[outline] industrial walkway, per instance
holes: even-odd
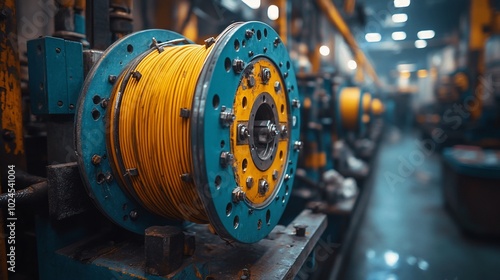
[[[415,142],[419,140],[416,135],[402,135],[396,128],[386,133],[386,139],[382,142],[378,159],[374,163],[374,184],[372,194],[353,246],[344,277],[346,279],[390,280],[401,279],[446,279],[450,280],[473,279],[500,279],[500,244],[471,239],[464,236],[443,206],[441,187],[441,168],[438,154],[434,153],[421,160],[418,156],[419,149]],[[401,160],[401,156],[406,160]]]

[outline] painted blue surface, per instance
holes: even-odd
[[[153,36],[159,42],[166,42],[171,40],[183,38],[180,34],[165,30],[146,30],[131,34],[116,42],[105,51],[102,58],[92,69],[87,77],[79,99],[75,123],[76,143],[76,149],[79,165],[83,180],[97,207],[112,221],[126,229],[139,234],[144,234],[145,229],[153,225],[163,225],[170,222],[169,221],[148,211],[126,193],[121,188],[116,180],[98,183],[97,176],[109,172],[113,173],[107,155],[106,136],[108,123],[106,109],[99,104],[94,104],[94,97],[99,95],[99,99],[109,99],[113,86],[108,80],[109,75],[119,76],[128,64],[139,55],[150,49]],[[91,163],[92,155],[102,155],[101,163],[96,166]],[[132,210],[137,212],[137,219],[133,220],[128,216]],[[95,115],[96,110],[100,116],[95,120]]]
[[[44,37],[28,41],[29,86],[30,90],[31,110],[33,114],[74,114],[79,92],[83,83],[83,60],[82,47],[81,43],[61,39],[53,37]]]

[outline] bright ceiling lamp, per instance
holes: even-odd
[[[277,20],[279,17],[279,7],[275,5],[271,5],[268,7],[267,14],[268,18],[271,20]]]
[[[435,34],[436,33],[432,30],[422,30],[417,33],[417,37],[422,40],[425,40],[434,38]]]
[[[256,9],[260,8],[261,2],[260,0],[242,0],[242,2],[246,4],[248,6],[253,9]]]
[[[407,35],[406,34],[405,32],[401,31],[396,31],[398,32],[393,32],[392,35],[392,39],[396,41],[405,40]]]
[[[319,49],[320,54],[323,56],[328,56],[330,53],[330,48],[328,46],[324,45],[322,45]]]
[[[394,0],[394,6],[397,8],[402,8],[407,7],[409,6],[411,1],[409,0]]]
[[[381,34],[379,33],[367,33],[365,36],[365,40],[368,42],[377,42],[381,41]]]
[[[408,15],[405,13],[398,13],[393,15],[392,16],[392,21],[395,23],[403,23],[407,21],[408,19]]]
[[[355,70],[357,68],[357,64],[356,61],[353,60],[349,60],[347,64],[348,68],[351,70]]]
[[[419,49],[421,49],[427,47],[427,42],[424,40],[416,40],[415,43],[415,47]]]

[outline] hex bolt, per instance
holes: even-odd
[[[5,141],[10,141],[14,140],[16,136],[14,131],[8,129],[4,129],[2,132],[2,136]]]
[[[274,89],[276,93],[279,93],[281,90],[281,83],[278,81],[277,80],[274,84]]]
[[[253,75],[249,75],[247,79],[247,84],[249,88],[251,88],[255,86],[255,77]]]
[[[102,157],[96,154],[93,155],[91,160],[93,165],[99,165],[101,162]]]
[[[294,150],[299,151],[302,149],[303,145],[302,141],[295,141],[294,144]]]
[[[245,62],[243,60],[239,59],[234,59],[232,64],[234,72],[238,74],[242,72],[243,71],[245,66]]]
[[[224,106],[221,107],[220,120],[222,124],[223,125],[227,127],[231,125],[234,121],[236,117],[230,108],[227,108]]]
[[[296,108],[300,108],[300,104],[301,105],[299,100],[297,99],[293,99],[292,102],[292,107]]]
[[[262,76],[262,80],[264,84],[267,84],[271,77],[271,72],[269,68],[263,68],[261,74]]]
[[[285,174],[284,179],[286,181],[288,181],[290,179],[290,175],[289,174]]]
[[[294,225],[295,231],[296,229],[295,235],[299,237],[304,237],[306,233],[306,231],[307,225],[303,225],[299,224],[298,225]]]
[[[254,179],[250,176],[248,177],[247,177],[246,181],[246,185],[248,189],[252,188],[254,184]]]
[[[245,196],[245,192],[240,188],[242,187],[237,187],[233,190],[232,195],[232,199],[234,203],[237,203],[244,200]]]
[[[107,107],[109,104],[109,100],[107,99],[103,99],[100,104],[103,109],[107,108]]]
[[[255,54],[254,53],[253,51],[249,51],[248,53],[249,57],[251,57]]]
[[[254,35],[254,31],[250,30],[251,29],[247,29],[245,32],[245,36],[248,40],[250,38]]]
[[[286,125],[281,125],[281,128],[280,133],[282,138],[286,138],[288,135],[288,133]]]
[[[240,124],[239,123],[238,128],[239,136],[241,141],[248,139],[249,135],[250,136],[249,130],[246,125]]]
[[[109,183],[113,181],[113,175],[109,172],[108,171],[105,175],[105,180]]]
[[[276,181],[278,178],[278,174],[279,176],[278,172],[279,171],[275,169],[272,174],[273,181],[274,179]]]
[[[258,190],[259,194],[264,195],[266,194],[269,189],[269,185],[267,181],[264,179],[260,179],[259,182],[259,188]]]
[[[281,41],[277,36],[273,42],[274,47],[277,47],[280,43]]]
[[[116,82],[117,78],[117,76],[115,75],[109,75],[108,78],[108,82],[112,84],[114,84]]]
[[[209,38],[204,41],[205,43],[205,47],[208,48],[213,44],[216,42],[215,38],[211,37]]]
[[[226,151],[222,151],[220,155],[220,165],[224,168],[225,168],[233,164],[234,162],[234,155],[231,153]]]
[[[247,268],[243,268],[245,269],[242,269],[241,273],[240,280],[249,280],[251,275],[250,272],[251,271]]]
[[[70,104],[69,107],[70,110],[72,110],[76,107],[75,106],[74,104]]]
[[[140,81],[141,77],[142,79],[142,75],[139,71],[135,71],[133,72],[132,72],[131,76],[138,81]]]
[[[138,216],[138,212],[134,210],[133,210],[131,211],[130,211],[129,215],[131,220],[133,221],[137,220]]]

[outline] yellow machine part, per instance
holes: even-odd
[[[376,98],[375,97],[372,101],[371,106],[371,110],[372,114],[376,116],[380,116],[384,111],[385,110],[384,105],[380,99]]]
[[[363,112],[365,112],[365,113],[370,111],[371,103],[372,98],[370,93],[366,93],[366,91],[363,96],[362,105],[363,103]]]
[[[458,73],[453,77],[455,85],[462,91],[463,91],[467,90],[469,86],[469,82],[468,78],[465,73],[459,72],[461,73]]]
[[[235,159],[235,165],[234,169],[236,180],[241,188],[245,191],[247,200],[255,205],[265,204],[273,195],[285,170],[289,142],[288,138],[282,140],[278,142],[276,156],[273,160],[272,165],[265,171],[259,170],[252,159],[250,147],[248,144],[237,144],[238,134],[238,124],[244,122],[248,122],[251,116],[252,106],[260,94],[264,92],[270,93],[273,97],[278,112],[280,125],[287,125],[288,121],[288,110],[286,94],[282,89],[279,93],[275,93],[274,85],[276,81],[283,85],[285,84],[281,76],[278,68],[271,62],[265,59],[260,59],[254,65],[253,72],[253,77],[255,77],[255,85],[252,87],[248,87],[248,76],[242,79],[236,93],[233,109],[236,118],[231,128],[231,146]],[[258,185],[259,179],[265,179],[269,185],[269,190],[263,195],[258,192]],[[261,75],[263,67],[271,70],[271,80],[267,83],[263,83]],[[253,186],[247,187],[246,180],[251,177],[253,180]],[[273,171],[279,174],[277,178],[273,178]]]
[[[340,114],[343,127],[347,129],[353,130],[357,128],[358,124],[358,120],[361,91],[358,87],[347,87],[342,89],[339,96],[340,110]]]

